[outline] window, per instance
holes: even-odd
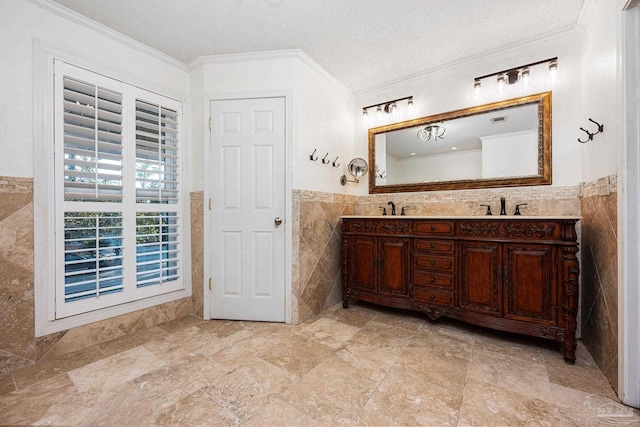
[[[59,319],[183,289],[180,130],[183,105],[179,102],[59,61],[55,61],[55,123],[54,187],[55,213],[55,318]]]

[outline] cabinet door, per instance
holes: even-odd
[[[462,241],[460,245],[460,264],[459,285],[460,293],[459,308],[489,315],[502,316],[502,255],[501,244],[489,242],[474,242]]]
[[[555,250],[552,246],[523,244],[505,244],[504,293],[505,318],[554,325],[556,316],[556,292],[554,284],[555,270]]]
[[[379,292],[389,294],[398,297],[403,297],[407,298],[410,296],[409,285],[410,239],[406,238],[379,238],[380,258],[380,269]]]
[[[352,236],[350,239],[350,252],[349,256],[351,264],[351,286],[370,292],[377,292],[376,283],[377,269],[377,265],[376,261],[377,257],[377,240],[375,237],[361,236]]]

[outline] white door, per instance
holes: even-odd
[[[211,157],[208,164],[212,170],[212,251],[211,268],[212,272],[211,319],[228,319],[285,322],[285,228],[284,224],[285,202],[285,98],[258,98],[234,100],[211,101],[212,128],[211,133]]]

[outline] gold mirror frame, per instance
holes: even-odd
[[[548,185],[552,184],[551,151],[552,138],[551,129],[551,92],[537,94],[453,111],[369,129],[368,133],[369,163],[371,169],[375,171],[375,138],[377,134],[465,117],[527,104],[537,104],[538,108],[538,174],[534,175],[499,178],[477,179],[470,179],[421,183],[394,184],[388,185],[377,185],[375,175],[370,175],[369,184],[369,194],[382,193],[413,192],[489,188],[519,186]]]

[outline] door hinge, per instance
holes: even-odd
[[[212,206],[212,199],[210,198],[208,202],[208,207],[211,212]]]
[[[212,130],[212,118],[210,117],[208,122],[208,126],[209,130]]]
[[[212,280],[210,277],[208,280],[208,286],[209,290],[212,290]]]

